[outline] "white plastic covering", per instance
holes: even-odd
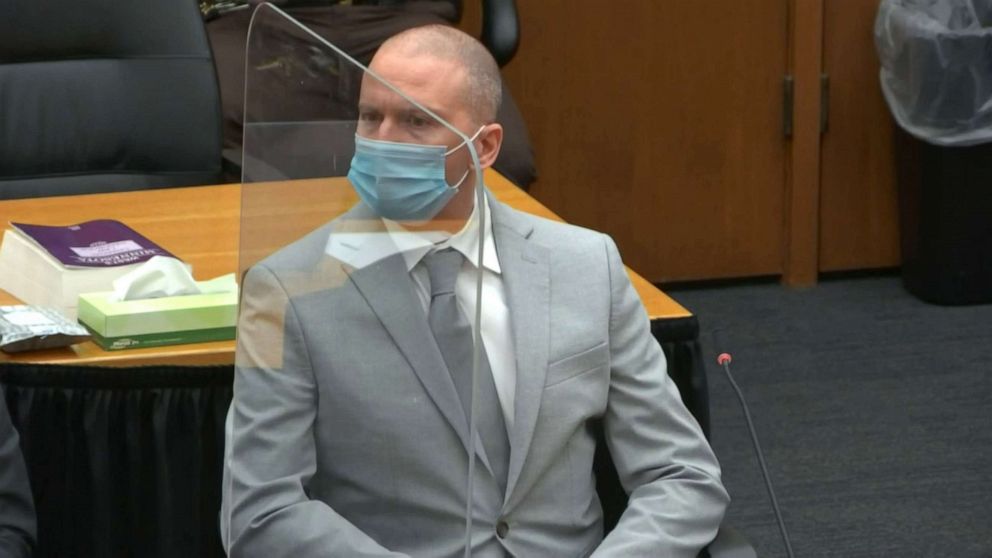
[[[914,136],[935,145],[952,146],[968,146],[992,141],[992,0],[882,0],[875,23],[875,42],[881,66],[880,77],[882,91],[895,119],[902,128]]]

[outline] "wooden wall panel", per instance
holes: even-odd
[[[822,139],[821,162],[820,233],[819,267],[821,271],[846,270],[894,266],[900,263],[897,199],[892,141],[893,124],[880,90],[878,75],[879,68],[872,33],[878,0],[830,0],[825,2],[824,25],[824,68],[830,77],[829,108],[829,129]]]
[[[587,1],[545,0],[518,2],[522,27],[522,43],[516,58],[503,71],[531,130],[540,176],[530,193],[567,220],[610,233],[618,242],[628,265],[655,282],[782,273],[785,143],[782,136],[782,82],[787,60],[787,2],[783,0],[701,2],[697,0],[633,0],[609,3]]]

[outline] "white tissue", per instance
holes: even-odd
[[[113,281],[113,294],[107,298],[111,302],[188,295],[219,293],[237,291],[234,273],[229,274],[206,281],[198,282],[194,280],[186,264],[175,258],[159,256],[155,256],[137,268]]]

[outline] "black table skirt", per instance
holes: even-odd
[[[124,369],[5,364],[0,367],[0,378],[13,422],[19,432],[38,514],[38,557],[200,557],[223,556],[217,525],[220,500],[225,417],[232,395],[233,366],[197,368],[159,366]]]
[[[183,558],[224,556],[218,532],[225,417],[232,396],[233,366],[199,367],[154,366],[125,369],[1,363],[0,378],[13,423],[19,432],[38,513],[38,542],[35,557]],[[708,435],[708,412],[705,381],[700,354],[696,318],[653,322],[652,330],[668,357],[670,374],[676,379],[686,403]],[[608,514],[623,510],[623,498],[603,502]]]

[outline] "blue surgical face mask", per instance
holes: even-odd
[[[380,216],[393,220],[427,221],[436,216],[455,194],[468,175],[468,169],[455,185],[450,185],[446,182],[445,163],[446,157],[464,146],[464,142],[448,151],[442,146],[401,143],[366,139],[355,134],[355,152],[348,175],[350,181],[362,200]],[[484,127],[480,128],[469,140],[474,141]]]

